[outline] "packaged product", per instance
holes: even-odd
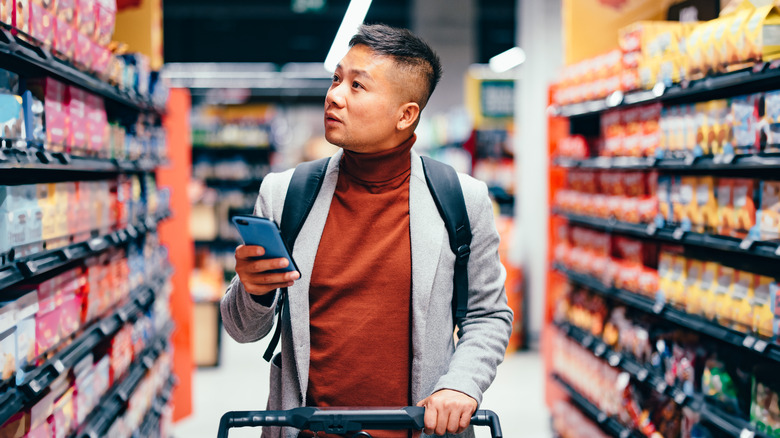
[[[755,291],[753,301],[753,316],[752,331],[762,337],[770,339],[774,339],[777,334],[774,327],[775,323],[775,318],[772,307],[772,287],[775,282],[773,278],[764,276],[757,276]]]
[[[717,284],[713,305],[714,309],[714,319],[724,325],[729,325],[731,313],[730,310],[732,291],[734,287],[736,273],[734,268],[722,264],[719,268]]]
[[[116,0],[98,0],[97,5],[97,18],[96,41],[100,46],[106,47],[111,43],[115,29],[117,8]]]
[[[747,21],[751,14],[751,10],[747,8],[743,8],[728,16],[729,21],[729,25],[726,30],[725,44],[721,47],[724,51],[722,59],[724,66],[728,71],[728,66],[734,66],[742,63],[749,58],[748,54],[744,51],[749,47],[746,38],[746,27]]]
[[[761,95],[757,94],[742,96],[736,97],[731,99],[731,117],[733,124],[733,145],[735,153],[740,154],[757,153],[760,143],[760,131],[758,127],[759,119],[759,104],[761,99]],[[724,152],[729,152],[724,147]]]
[[[30,7],[30,0],[14,0],[13,27],[19,31],[25,34],[29,34],[30,28],[29,29]]]
[[[678,156],[689,155],[697,156],[703,154],[698,145],[700,141],[698,137],[701,124],[706,122],[706,118],[700,116],[698,112],[700,107],[699,104],[681,105],[681,116],[680,123],[682,124],[681,131],[681,137]]]
[[[730,322],[730,326],[742,332],[748,332],[752,329],[753,321],[753,303],[757,278],[756,274],[743,271],[737,270],[735,274],[735,281],[731,293],[731,304],[729,307],[730,317],[726,319]]]
[[[718,217],[717,234],[724,235],[730,235],[732,229],[736,228],[733,199],[734,178],[718,178],[717,182],[716,197],[718,207]]]
[[[669,302],[675,307],[679,309],[684,309],[686,305],[686,298],[685,287],[687,280],[687,273],[686,269],[687,265],[687,258],[681,255],[675,255],[672,262],[671,281],[671,288],[669,296],[667,298],[667,302]]]
[[[0,22],[1,22],[7,25],[13,25],[14,4],[14,0],[0,0]]]
[[[76,0],[56,0],[56,10],[57,18],[62,20],[69,25],[74,26],[76,25]]]
[[[18,412],[10,417],[0,428],[0,436],[12,438],[23,438],[28,431],[30,431],[30,417],[28,413],[22,412]]]
[[[35,315],[38,310],[38,298],[36,292],[33,290],[26,293],[16,300],[17,312],[16,337],[17,379],[17,385],[24,383],[26,375],[25,373],[35,366],[36,352],[36,336]]]
[[[775,6],[771,4],[763,7],[756,8],[747,20],[745,27],[747,61],[764,62],[771,61],[780,57],[780,34],[775,30],[777,25],[780,25],[780,13]]]
[[[696,210],[693,216],[693,222],[695,231],[700,232],[712,232],[717,229],[718,221],[718,203],[715,194],[715,178],[711,176],[705,176],[696,178]]]
[[[675,283],[679,280],[682,274],[680,269],[684,270],[684,262],[681,266],[678,262],[678,255],[667,248],[662,248],[659,257],[658,267],[659,287],[657,301],[671,303],[677,290]],[[678,269],[676,273],[674,269]]]
[[[36,315],[36,332],[35,336],[36,342],[36,356],[43,356],[49,353],[53,348],[59,344],[60,340],[60,330],[61,312],[59,306],[46,313],[40,313]]]
[[[67,86],[61,82],[47,77],[28,80],[28,88],[38,100],[43,101],[44,111],[44,128],[46,135],[46,148],[58,153],[63,150],[68,134],[68,130],[67,115],[65,111],[67,98]]]
[[[76,27],[79,33],[90,39],[94,39],[97,26],[96,20],[97,18],[96,0],[75,0],[76,12]]]
[[[760,209],[757,213],[757,221],[761,240],[775,240],[780,238],[780,181],[761,181]]]
[[[697,200],[696,201],[697,178],[693,176],[680,176],[679,203],[673,207],[675,214],[675,222],[680,224],[684,230],[689,231],[694,229],[695,221],[699,214]]]
[[[775,366],[764,364],[756,366],[756,371],[753,376],[752,397],[750,412],[750,420],[758,432],[767,436],[777,436],[780,431],[780,380],[777,376]]]
[[[729,141],[732,135],[732,130],[729,115],[730,110],[729,103],[726,99],[714,100],[708,103],[709,132],[708,133],[707,144],[703,151],[705,155],[718,155],[734,153],[728,149]]]
[[[54,16],[52,9],[39,0],[32,0],[29,5],[30,23],[29,29],[30,31],[30,36],[39,42],[47,49],[51,48],[55,37]]]
[[[602,155],[607,156],[618,156],[623,149],[623,144],[625,133],[624,126],[622,120],[622,110],[610,110],[601,115],[601,124],[602,136],[604,139],[604,151]]]
[[[72,24],[60,14],[55,17],[54,24],[54,31],[53,52],[58,55],[67,60],[72,60],[75,55],[75,44],[76,32]]]
[[[647,105],[639,107],[639,117],[641,125],[641,135],[639,155],[649,157],[655,156],[656,149],[660,147],[661,139],[661,133],[659,124],[661,113],[662,105],[659,103],[655,104]]]
[[[728,366],[725,362],[716,356],[706,360],[702,378],[702,391],[707,401],[721,408],[730,413],[736,413],[741,411],[740,407],[739,396],[740,392],[739,383],[733,376],[733,367]]]
[[[780,151],[780,90],[764,93],[764,122],[763,127],[766,138],[766,144],[764,148],[764,152],[775,153]]]
[[[748,232],[756,225],[756,194],[758,185],[756,180],[744,178],[738,178],[734,180],[733,193],[733,200],[735,219],[735,227],[732,231],[732,236],[743,238],[747,236]]]
[[[708,261],[703,264],[701,277],[699,282],[694,285],[694,289],[691,293],[695,300],[697,300],[700,306],[699,312],[697,313],[709,319],[715,319],[716,299],[716,289],[718,285],[717,281],[720,265],[716,262]]]
[[[622,123],[624,127],[624,135],[621,149],[615,150],[615,155],[620,156],[631,156],[635,157],[641,155],[642,130],[641,107],[634,107],[622,110]]]
[[[0,138],[5,140],[6,145],[17,146],[23,145],[22,141],[26,138],[26,130],[23,113],[23,101],[21,96],[13,94],[0,94]]]
[[[17,309],[15,303],[0,303],[0,386],[4,386],[6,383],[10,383],[15,377],[17,360],[16,355],[16,315]]]
[[[75,86],[69,85],[67,87],[68,93],[67,103],[69,122],[67,144],[73,153],[82,154],[86,146],[85,119],[85,108],[86,92]]]
[[[704,302],[704,298],[701,292],[700,285],[704,271],[704,262],[694,259],[687,259],[685,287],[685,311],[690,314],[698,315],[703,314]]]

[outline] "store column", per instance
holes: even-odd
[[[515,156],[517,179],[515,212],[517,229],[510,260],[522,267],[526,277],[528,336],[529,345],[533,347],[539,338],[543,323],[548,257],[548,215],[549,211],[548,184],[549,159],[548,155],[547,118],[545,109],[548,105],[548,87],[562,62],[562,42],[561,1],[517,0],[517,44],[526,52],[527,60],[517,71],[519,81],[516,87],[515,110],[516,117]]]

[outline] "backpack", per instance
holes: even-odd
[[[472,234],[461,187],[456,171],[450,166],[427,157],[422,157],[423,167],[428,187],[446,227],[449,238],[450,247],[456,257],[453,281],[453,326],[457,327],[457,321],[466,316],[468,301],[468,277],[467,266],[470,254],[470,246]],[[295,241],[315,201],[323,182],[330,158],[324,158],[319,160],[301,163],[295,169],[286,194],[280,226],[281,233],[291,255]],[[270,362],[281,335],[282,309],[286,301],[287,288],[282,288],[277,307],[278,317],[276,327],[264,356],[265,360]]]

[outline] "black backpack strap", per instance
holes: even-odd
[[[294,170],[286,195],[283,207],[280,229],[288,250],[292,254],[296,239],[306,219],[312,208],[323,182],[330,158],[328,157],[319,160],[301,163]],[[287,288],[282,288],[277,307],[278,316],[275,330],[263,357],[266,361],[270,362],[272,358],[280,339],[281,333],[282,311],[287,299]]]
[[[447,230],[451,249],[456,256],[453,283],[453,315],[456,323],[458,319],[465,317],[468,306],[468,262],[470,254],[470,244],[472,240],[472,233],[461,186],[456,171],[450,166],[427,157],[422,157],[423,166],[427,184]]]

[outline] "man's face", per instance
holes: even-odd
[[[401,116],[403,102],[403,82],[391,57],[377,55],[365,45],[357,45],[352,47],[337,67],[325,100],[325,115],[324,119],[326,139],[331,143],[350,151],[362,153],[376,152],[396,147],[400,142],[397,136],[397,124]]]

